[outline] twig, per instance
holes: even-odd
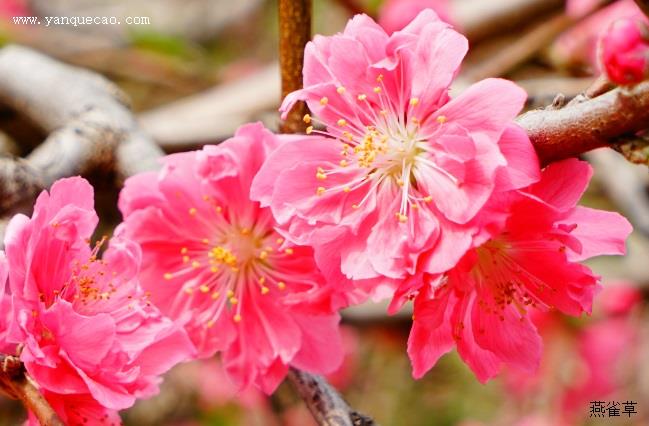
[[[472,42],[485,39],[496,34],[502,34],[520,26],[541,15],[559,9],[564,6],[564,1],[560,0],[507,0],[491,1],[459,0],[451,3],[452,7],[452,16],[459,28]]]
[[[42,426],[64,426],[64,424],[45,399],[31,382],[27,376],[23,365],[18,358],[0,354],[0,389],[10,397],[21,401],[25,408],[36,416]]]
[[[573,17],[561,12],[531,28],[504,49],[499,50],[496,54],[486,59],[466,72],[465,77],[471,81],[478,81],[490,77],[498,77],[504,75],[529,59],[555,39],[558,35],[579,21],[586,18],[606,4],[609,1],[601,0],[598,4],[594,5],[588,13],[577,18]]]
[[[638,6],[644,13],[648,18],[649,16],[649,0],[635,0],[635,1]]]
[[[587,99],[578,103],[572,103],[560,109],[548,109],[531,111],[520,116],[517,121],[527,132],[543,164],[575,156],[593,149],[615,143],[622,136],[629,135],[649,127],[649,81],[630,88],[617,88],[592,99]]]
[[[302,88],[302,70],[304,58],[304,47],[310,38],[311,28],[311,0],[279,0],[280,62],[281,67],[282,99],[289,93]],[[307,111],[305,102],[299,102],[293,108],[286,119],[280,126],[281,131],[287,133],[295,133],[302,132],[306,129],[306,125],[301,119]]]
[[[288,378],[306,404],[319,425],[324,426],[371,426],[376,425],[374,420],[353,410],[339,394],[336,390],[332,387],[320,376],[290,368]]]

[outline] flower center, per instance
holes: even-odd
[[[458,181],[453,175],[436,164],[432,157],[433,150],[428,141],[433,135],[422,132],[420,120],[417,118],[419,99],[413,97],[403,105],[387,97],[382,75],[378,75],[371,99],[367,94],[359,94],[355,97],[348,93],[344,87],[338,87],[337,92],[350,110],[354,111],[354,117],[346,117],[324,96],[319,102],[331,114],[337,114],[342,117],[335,122],[321,123],[327,125],[327,131],[314,130],[312,125],[307,128],[307,133],[319,133],[342,141],[341,158],[337,166],[318,167],[315,171],[316,178],[322,182],[315,188],[316,195],[321,196],[340,192],[349,193],[369,185],[367,195],[378,188],[387,185],[396,186],[401,194],[401,202],[395,216],[402,223],[407,222],[408,214],[413,210],[417,210],[422,202],[427,203],[432,202],[432,197],[417,184],[417,175],[427,173],[426,169],[433,169],[456,185]],[[347,182],[328,185],[328,178],[338,178],[350,174],[348,166],[365,169],[365,173],[355,174]],[[432,119],[438,128],[446,123],[446,117],[438,116]],[[359,209],[369,198],[365,196],[356,203],[351,204],[351,209]],[[308,114],[303,117],[306,124],[310,124],[315,120]],[[427,132],[436,132],[435,126],[427,126]]]
[[[182,294],[192,299],[192,303],[204,306],[203,315],[206,326],[211,328],[226,307],[231,311],[235,322],[241,322],[241,300],[252,291],[259,292],[263,295],[283,291],[287,286],[284,277],[275,270],[274,263],[294,253],[292,248],[283,248],[284,240],[273,230],[271,213],[265,209],[257,210],[254,220],[247,221],[251,224],[243,226],[235,211],[212,204],[208,210],[192,208],[188,211],[190,218],[198,222],[193,225],[205,230],[205,238],[186,240],[179,253],[179,267],[163,274],[164,280],[179,280]],[[202,199],[211,204],[215,203],[210,197],[206,196]]]

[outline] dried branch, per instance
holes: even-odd
[[[555,109],[534,110],[520,116],[517,121],[527,132],[543,164],[575,156],[590,150],[615,143],[623,136],[632,134],[649,127],[649,81],[630,88],[618,88],[591,99],[587,98],[580,102],[572,102],[563,108]]]
[[[279,0],[280,59],[282,88],[282,99],[291,92],[302,88],[302,70],[304,59],[304,48],[311,35],[311,14],[312,9],[311,0]],[[287,133],[305,132],[306,126],[302,119],[307,110],[305,102],[298,102],[289,113],[287,118],[280,126],[281,131]]]
[[[15,357],[0,354],[0,389],[10,397],[21,401],[25,408],[36,416],[42,426],[64,426],[64,424],[45,399],[35,387],[27,376],[23,364]]]
[[[564,6],[564,0],[508,0],[490,1],[458,0],[451,3],[453,9],[451,14],[461,31],[473,42],[484,39],[496,34],[502,34],[518,27],[543,14],[557,10]]]
[[[157,168],[157,159],[163,152],[138,127],[127,105],[127,98],[116,86],[97,74],[60,63],[46,56],[26,48],[15,46],[9,46],[0,50],[0,100],[30,118],[51,135],[26,158],[27,162],[40,173],[44,185],[48,186],[58,178],[82,173],[91,168],[111,163],[115,154],[118,172],[123,176],[128,176],[137,172]]]
[[[306,403],[319,425],[324,426],[372,426],[377,424],[372,419],[353,410],[338,393],[335,389],[328,384],[324,378],[291,368],[288,374],[288,378],[291,382],[301,397]]]

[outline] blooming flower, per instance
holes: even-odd
[[[37,200],[32,218],[17,214],[9,223],[5,236],[6,263],[0,258],[0,282],[2,282],[8,265],[8,280],[13,304],[5,346],[13,346],[12,354],[20,347],[20,359],[47,399],[67,424],[98,423],[117,424],[119,418],[115,411],[131,407],[137,398],[147,397],[157,393],[160,375],[177,363],[192,355],[193,348],[185,332],[151,306],[136,280],[141,254],[137,245],[122,238],[112,240],[102,259],[98,257],[99,243],[91,250],[87,242],[97,222],[97,217],[93,209],[93,191],[91,186],[82,178],[68,178],[54,183],[49,194],[44,191]]]
[[[341,363],[343,354],[337,326],[340,317],[332,312],[342,303],[325,281],[314,263],[312,249],[287,242],[279,232],[270,211],[249,199],[250,182],[270,151],[280,145],[280,139],[258,124],[242,126],[233,138],[217,146],[208,146],[200,151],[172,155],[165,158],[163,172],[142,174],[128,180],[120,197],[120,208],[126,218],[121,231],[141,244],[144,258],[141,280],[157,305],[170,316],[186,322],[186,328],[203,358],[222,350],[222,360],[227,373],[240,389],[254,383],[268,393],[273,391],[286,374],[288,365],[320,373],[332,371]],[[285,136],[290,140],[298,140],[305,136]]]
[[[378,22],[389,35],[396,31],[400,30],[406,26],[422,11],[426,9],[432,9],[445,22],[451,23],[450,8],[450,4],[448,0],[386,0],[380,7]]]
[[[508,200],[500,199],[497,208],[508,205],[508,217],[501,232],[468,252],[454,268],[442,276],[432,277],[424,287],[406,289],[415,300],[413,325],[407,348],[413,365],[413,376],[420,377],[435,364],[438,358],[456,346],[461,357],[483,382],[495,375],[503,362],[527,371],[537,368],[541,352],[541,340],[527,313],[532,308],[545,310],[553,308],[573,316],[590,311],[593,297],[598,289],[598,278],[586,267],[576,262],[601,254],[623,254],[625,239],[631,231],[631,225],[619,214],[575,206],[590,178],[591,171],[587,163],[572,159],[553,164],[544,169],[541,181],[520,192],[513,191]]]
[[[649,77],[649,28],[643,21],[632,19],[623,19],[613,23],[600,39],[600,58],[604,72],[610,80],[618,84],[631,84],[640,82]]]
[[[364,281],[377,296],[385,295],[397,282],[420,272],[437,273],[452,267],[472,244],[474,234],[478,232],[472,221],[494,193],[526,185],[538,179],[538,163],[526,133],[511,123],[526,99],[526,93],[510,81],[490,78],[474,85],[457,98],[449,99],[449,87],[467,50],[467,40],[427,9],[402,30],[388,36],[383,29],[365,15],[358,15],[349,22],[344,32],[330,37],[317,36],[305,47],[304,88],[287,96],[281,108],[286,113],[298,99],[304,99],[327,130],[323,132],[308,128],[313,137],[290,141],[273,152],[256,177],[251,192],[252,197],[271,207],[275,218],[287,227],[290,238],[297,242],[314,246],[318,261],[324,271],[341,271],[351,279]],[[305,120],[312,123],[316,120],[307,114]]]

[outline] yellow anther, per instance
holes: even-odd
[[[265,283],[266,279],[266,278],[262,276],[262,278],[261,276],[258,280],[258,283],[262,285]]]
[[[367,99],[367,95],[365,94],[359,94],[357,97],[358,100],[361,101],[365,101]]]
[[[305,114],[303,117],[303,121],[308,124],[311,123],[312,119],[310,115],[311,114]]]
[[[200,288],[199,288],[202,293],[207,293],[211,290],[210,289],[207,285],[201,285]]]
[[[384,109],[382,110],[379,111],[379,112],[382,116],[386,116],[388,115],[388,111]]]
[[[259,257],[261,260],[265,260],[268,256],[268,252],[264,250],[263,249],[260,253]]]
[[[340,164],[341,167],[346,167],[348,165],[348,161],[344,159],[342,159],[339,164]]]
[[[318,187],[316,191],[316,194],[319,196],[323,195],[325,191],[325,188],[323,187]]]
[[[185,293],[191,295],[193,293],[193,289],[189,287],[188,287],[184,289]]]
[[[404,181],[400,178],[397,179],[397,184],[401,187],[405,186],[404,185]]]
[[[348,186],[347,186],[343,188],[343,190],[345,193],[349,193],[351,190],[352,189]]]
[[[373,91],[378,94],[379,93],[382,91],[381,87],[377,86],[373,88]]]
[[[277,244],[280,245],[284,242],[284,239],[280,237],[281,238],[277,238],[276,241]]]
[[[436,119],[438,123],[442,124],[446,122],[447,121],[447,117],[443,115],[441,115],[436,118]]]
[[[193,216],[196,214],[197,210],[197,209],[193,207],[189,209],[189,214]]]
[[[171,280],[173,277],[174,276],[170,273],[164,273],[163,277],[164,277],[165,280]]]
[[[201,266],[199,262],[197,261],[193,261],[191,265],[192,265],[193,268],[197,268]]]
[[[209,201],[210,199],[211,198],[207,195],[203,195],[202,198],[204,201]]]
[[[240,232],[243,235],[249,235],[251,231],[249,228],[242,228]]]
[[[218,292],[213,292],[211,296],[212,299],[217,300],[220,295],[220,293]]]
[[[347,125],[347,124],[346,120],[341,118],[337,121],[337,125],[342,127]]]
[[[282,281],[279,281],[277,284],[277,285],[279,289],[280,290],[284,290],[286,288],[286,284]]]
[[[238,299],[235,297],[230,297],[229,300],[230,304],[235,305],[238,303]]]
[[[219,268],[215,266],[212,266],[210,269],[211,272],[213,273],[217,273],[219,270]]]
[[[234,296],[234,292],[232,290],[228,290],[226,294],[228,298],[230,298]]]
[[[357,204],[353,204],[352,207],[352,209],[359,209],[359,205]]]
[[[286,248],[284,251],[284,253],[288,255],[292,255],[294,252],[295,251],[291,248]]]
[[[182,256],[183,263],[188,263],[190,259],[190,257],[186,255],[184,256]]]
[[[339,86],[336,90],[338,94],[344,94],[346,90],[345,87],[341,86]]]
[[[432,202],[433,197],[429,195],[425,197],[424,196],[423,201],[428,203],[431,202]]]
[[[326,97],[322,97],[319,102],[320,102],[320,104],[324,106],[325,105],[328,103],[328,98]]]
[[[241,322],[242,318],[240,314],[235,314],[233,318],[234,322],[237,323]]]
[[[219,213],[223,212],[222,211],[222,207],[221,206],[217,206],[216,208],[216,212]]]
[[[407,218],[408,219],[406,215],[400,213],[396,213],[397,219],[398,217],[399,222],[403,223],[407,222]]]
[[[203,244],[209,244],[209,239],[205,238],[201,240]]]
[[[263,296],[264,295],[270,292],[269,288],[264,286],[264,287],[261,288],[261,292]]]
[[[215,322],[214,320],[209,320],[208,322],[207,320],[206,327],[208,328],[212,328],[214,326]]]
[[[180,254],[186,254],[188,252],[188,248],[186,247],[182,247],[180,252],[182,253]]]
[[[418,206],[420,205],[414,204],[412,206],[411,204],[411,209],[416,210],[420,207]]]
[[[383,74],[379,74],[376,79],[377,82],[381,82],[382,81],[384,77]]]
[[[310,134],[312,133],[314,129],[313,126],[308,126],[306,129],[306,134]]]
[[[419,103],[419,99],[417,98],[411,98],[409,102],[411,106],[415,106]]]
[[[413,124],[419,124],[420,122],[420,120],[416,117],[411,117],[410,120]]]

